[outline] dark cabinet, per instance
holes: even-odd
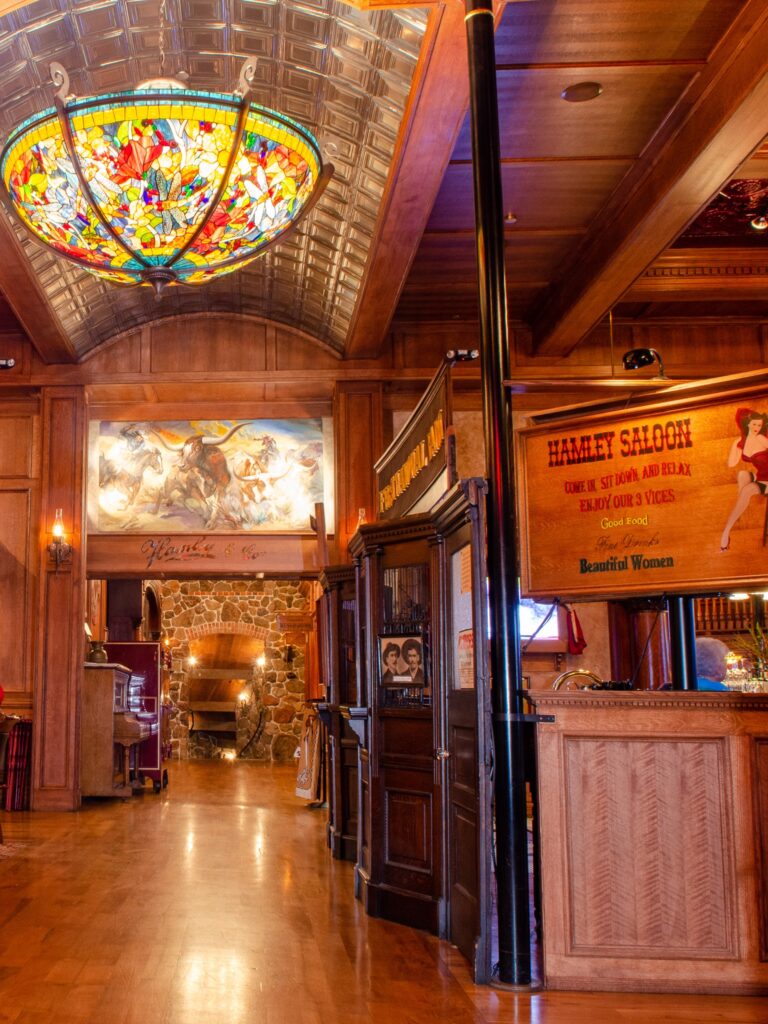
[[[441,934],[445,933],[442,863],[444,849],[442,795],[444,767],[439,757],[437,706],[434,698],[440,658],[433,621],[438,580],[438,537],[430,515],[423,515],[361,527],[349,545],[356,562],[361,658],[360,686],[367,712],[364,728],[358,725],[360,740],[360,846],[356,868],[358,894],[369,913]]]
[[[455,943],[471,962],[475,980],[486,981],[490,975],[491,858],[490,709],[486,599],[484,488],[478,480],[457,485],[430,513],[360,527],[349,544],[356,566],[359,705],[345,708],[349,726],[360,740],[358,794],[360,813],[355,890],[369,913],[430,931]]]
[[[328,567],[321,576],[323,592],[318,604],[318,628],[321,680],[325,687],[326,700],[318,703],[318,712],[324,724],[327,738],[328,802],[328,843],[334,857],[355,861],[357,856],[358,814],[358,740],[351,727],[349,707],[358,707],[355,573],[352,566]]]

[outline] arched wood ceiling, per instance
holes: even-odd
[[[36,243],[20,229],[3,224],[6,242],[31,268],[35,289],[48,307],[49,334],[58,327],[64,343],[78,358],[112,335],[163,316],[200,312],[227,312],[262,316],[302,329],[342,352],[356,305],[427,22],[425,9],[364,11],[335,0],[166,0],[165,72],[187,71],[192,87],[232,92],[246,57],[256,57],[254,100],[298,120],[314,133],[336,173],[313,213],[284,241],[243,270],[201,287],[173,287],[156,301],[150,288],[115,288],[96,279]],[[3,135],[25,118],[53,104],[49,65],[58,60],[69,73],[72,91],[80,96],[120,90],[157,75],[160,68],[160,17],[158,0],[44,0],[12,10],[0,17],[0,131]],[[17,298],[20,282],[9,277],[0,281],[13,305],[22,305],[20,319],[29,326],[23,298]]]

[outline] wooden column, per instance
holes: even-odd
[[[505,265],[502,181],[501,177],[493,13],[491,0],[465,0],[469,65],[472,148],[486,472],[488,480],[487,515],[487,553],[491,648],[497,872],[497,905],[499,946],[498,979],[504,983],[527,985],[531,979],[528,855],[526,820],[526,745],[520,654],[518,558],[517,531],[513,481],[515,470],[510,397],[503,384],[509,377],[509,344]]]
[[[373,466],[383,449],[383,396],[381,383],[351,382],[337,384],[334,400],[334,434],[336,473],[336,563],[349,562],[347,547],[349,539],[355,531],[360,508],[365,509],[368,522],[376,519],[377,499]]]
[[[78,701],[84,661],[84,510],[87,419],[83,387],[50,387],[42,391],[42,470],[39,533],[39,580],[38,623],[34,696],[32,807],[38,810],[74,810],[79,804],[78,768],[77,763]],[[47,551],[56,508],[62,508],[67,541],[72,545],[71,559],[57,567]]]

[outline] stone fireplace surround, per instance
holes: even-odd
[[[225,746],[215,737],[190,731],[188,660],[193,642],[201,637],[224,633],[256,637],[264,641],[265,666],[256,669],[245,688],[253,697],[247,709],[238,711],[235,747],[239,756],[249,760],[287,762],[293,759],[302,727],[305,690],[305,653],[303,645],[296,642],[296,636],[281,629],[278,620],[281,613],[309,611],[310,584],[302,581],[277,580],[148,580],[144,584],[153,588],[161,606],[163,638],[169,640],[170,667],[166,689],[171,708],[170,721],[172,756],[176,759],[221,757]]]

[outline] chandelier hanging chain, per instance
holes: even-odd
[[[159,74],[161,78],[165,77],[165,64],[166,22],[166,0],[161,0],[159,11],[160,22],[159,39],[159,52],[160,56],[159,67]]]

